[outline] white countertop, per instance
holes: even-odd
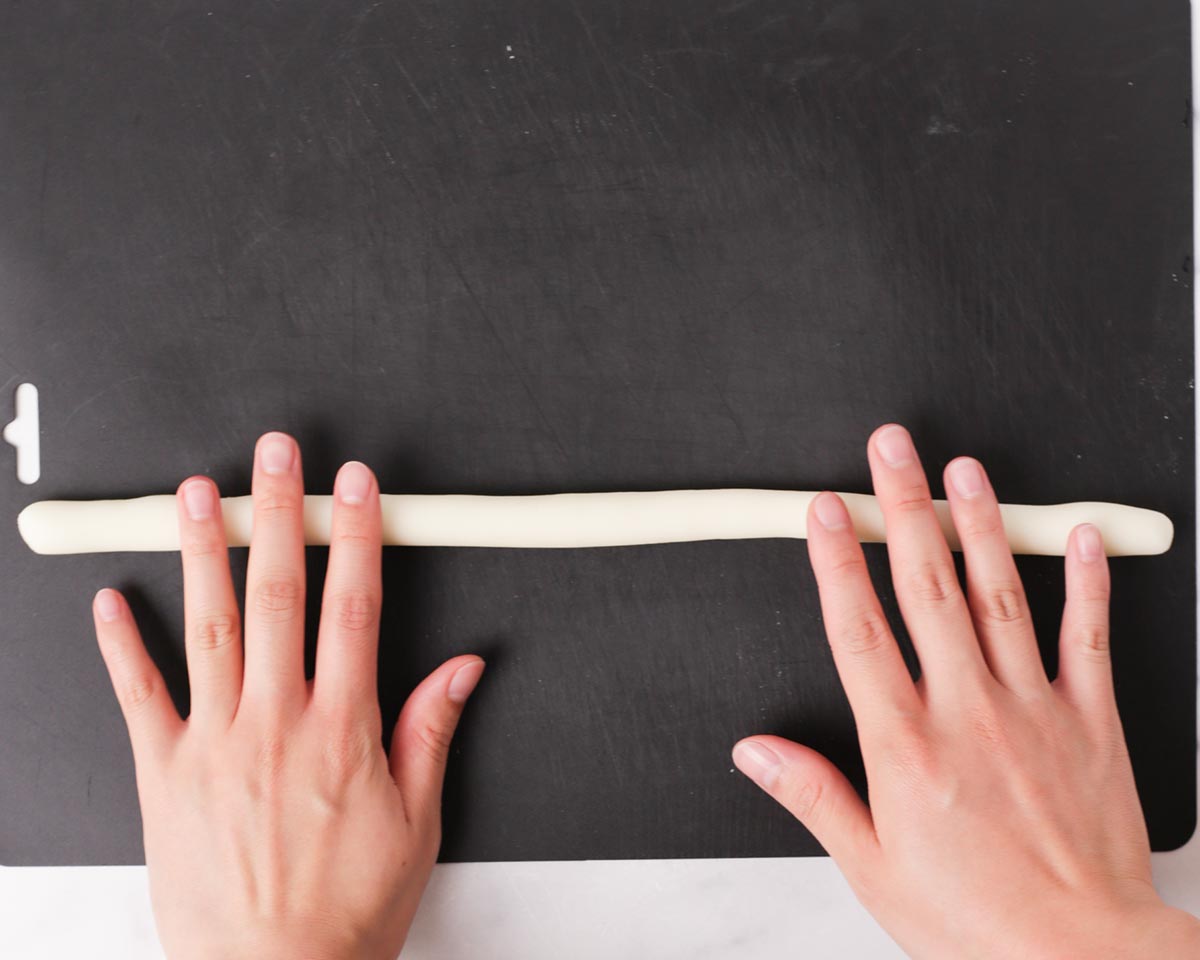
[[[757,960],[761,958],[898,958],[904,956],[860,906],[832,862],[823,858],[800,859],[604,861],[438,865],[404,953],[405,960],[662,960]],[[147,960],[161,957],[148,901],[144,867],[93,867],[85,868],[0,868],[0,953],[22,960],[84,956],[96,960]],[[1195,836],[1181,851],[1153,855],[1156,886],[1168,902],[1200,916],[1200,841]],[[1200,49],[1200,22],[1193,16],[1193,50]],[[1193,103],[1200,103],[1200,86],[1193,71]],[[1196,218],[1200,250],[1200,212]]]
[[[744,860],[610,861],[441,865],[436,869],[403,958],[407,960],[687,960],[758,960],[762,958],[897,958],[904,957],[857,902],[831,861],[823,858]],[[0,870],[0,941],[5,955],[24,960],[75,957],[120,960],[161,958],[147,899],[144,867],[96,867],[92,868],[7,868]],[[1179,852],[1154,855],[1155,875],[1160,890],[1170,903],[1200,914],[1200,845],[1194,840]]]

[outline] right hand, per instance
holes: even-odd
[[[1002,524],[995,494],[978,462],[962,457],[946,467],[945,484],[966,560],[967,588],[965,597],[932,505],[925,476],[907,430],[892,424],[874,432],[868,450],[874,486],[885,516],[889,559],[898,601],[921,665],[921,679],[913,682],[879,605],[846,507],[832,492],[816,497],[808,513],[809,547],[834,660],[855,715],[869,785],[869,808],[835,766],[811,749],[778,737],[756,736],[737,744],[733,756],[739,768],[802,821],[835,859],[863,904],[908,953],[919,958],[1155,958],[1200,956],[1200,922],[1163,904],[1152,885],[1148,840],[1113,692],[1108,629],[1109,572],[1098,529],[1087,524],[1073,530],[1066,558],[1066,604],[1060,641],[1060,675],[1051,683],[1043,669],[1028,607]]]

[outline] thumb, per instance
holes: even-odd
[[[413,815],[421,817],[435,816],[440,810],[442,785],[451,742],[467,699],[474,689],[484,669],[484,661],[476,656],[461,656],[446,662],[427,677],[411,694],[402,709],[394,729],[390,752],[390,768],[407,808]]]
[[[847,779],[826,757],[807,747],[775,736],[758,736],[741,741],[733,749],[733,760],[738,768],[799,820],[834,859],[845,873],[856,874],[878,850],[878,842],[870,812]]]

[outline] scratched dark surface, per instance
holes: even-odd
[[[911,426],[930,466],[963,452],[982,457],[1008,501],[1119,500],[1161,509],[1176,519],[1179,539],[1167,557],[1115,561],[1114,644],[1120,704],[1155,848],[1181,845],[1195,824],[1195,611],[1188,5],[1180,0],[988,3],[459,0],[438,3],[184,2],[133,4],[0,0],[0,384],[42,387],[44,478],[31,489],[0,479],[3,637],[0,701],[0,861],[13,865],[142,861],[132,761],[90,628],[89,597],[102,584],[123,586],[184,710],[179,568],[172,554],[37,558],[20,544],[12,517],[30,499],[126,496],[171,490],[190,472],[209,472],[229,494],[246,492],[253,438],[270,427],[293,431],[303,445],[309,490],[327,493],[337,463],[356,456],[374,464],[387,491],[506,493],[742,485],[869,490],[863,445],[872,427],[893,418]],[[729,746],[745,733],[775,731],[827,751],[863,786],[850,715],[831,663],[803,543],[767,541],[566,552],[456,550],[388,551],[381,684],[386,727],[416,679],[448,655],[478,650],[491,665],[457,739],[448,785],[445,860],[760,856],[821,853],[805,831],[730,768]],[[1050,670],[1063,587],[1059,561],[1021,560]],[[889,610],[895,612],[880,547],[869,554]],[[311,550],[314,599],[324,554]]]

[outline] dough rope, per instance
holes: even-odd
[[[515,496],[447,495],[381,495],[384,545],[533,548],[580,548],[729,539],[805,538],[808,505],[816,493],[784,490],[715,489]],[[42,501],[29,504],[18,516],[18,528],[26,544],[38,554],[179,550],[176,498],[172,494],[122,500]],[[1018,554],[1063,556],[1071,528],[1088,521],[1100,527],[1108,556],[1151,555],[1165,553],[1173,541],[1173,522],[1160,512],[1102,501],[1049,505],[1000,505],[1011,549]],[[861,541],[884,542],[883,516],[874,496],[842,493]],[[229,546],[248,546],[252,527],[252,497],[222,498],[223,514]],[[309,494],[304,501],[305,538],[310,546],[329,543],[332,497]],[[951,549],[961,549],[946,501],[933,502]]]

